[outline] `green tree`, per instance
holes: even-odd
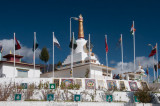
[[[43,61],[44,61],[45,64],[48,62],[49,58],[49,53],[46,47],[44,47],[41,52],[39,58]],[[45,65],[44,67],[44,69],[45,69]],[[44,71],[45,71],[45,70],[44,70]]]
[[[62,64],[60,60],[57,64],[57,66],[61,66]]]
[[[141,90],[140,88],[137,92],[136,91],[134,95],[137,96],[138,100],[142,103],[150,103],[151,101],[151,96],[149,90],[145,89]]]

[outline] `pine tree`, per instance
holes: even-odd
[[[46,47],[44,47],[41,52],[39,57],[43,62],[44,60],[45,65],[48,61],[49,59],[49,53]],[[45,67],[43,68],[45,69]],[[44,70],[44,71],[45,71],[46,70]]]

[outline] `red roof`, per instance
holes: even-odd
[[[15,54],[8,54],[4,56],[3,57],[3,58],[7,58],[14,57],[14,55]],[[16,55],[15,56],[17,58],[22,58],[24,56]]]
[[[19,62],[15,62],[15,65],[19,65],[24,66],[34,67],[34,65],[32,64]],[[14,62],[12,61],[0,61],[0,65],[2,63],[10,64],[14,64]],[[36,68],[40,68],[40,65],[35,65]]]

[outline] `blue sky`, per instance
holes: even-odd
[[[106,33],[108,36],[108,41],[109,51],[108,55],[109,57],[109,61],[111,61],[115,64],[109,64],[110,66],[114,66],[121,61],[121,54],[120,49],[116,50],[116,44],[119,38],[121,33],[123,34],[124,56],[124,62],[133,62],[133,40],[130,34],[130,30],[133,19],[135,22],[136,34],[136,57],[141,57],[143,56],[147,58],[152,48],[147,46],[148,43],[155,45],[156,42],[160,44],[159,40],[160,38],[159,34],[160,16],[160,1],[156,0],[93,0],[37,0],[0,0],[0,40],[7,39],[13,39],[13,32],[17,33],[16,34],[16,38],[21,42],[21,44],[28,48],[32,48],[33,42],[33,33],[36,32],[37,34],[37,39],[39,43],[39,48],[41,49],[45,46],[49,49],[50,55],[50,63],[52,63],[52,32],[55,32],[56,37],[60,43],[62,50],[55,48],[55,63],[59,61],[64,61],[64,60],[70,52],[69,46],[69,17],[77,17],[82,14],[84,21],[84,28],[85,38],[88,39],[88,34],[91,33],[91,40],[94,46],[93,51],[98,57],[101,63],[105,65],[105,54],[104,37]],[[78,37],[78,21],[72,21],[72,29],[75,33],[75,37]]]

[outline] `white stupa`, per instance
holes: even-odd
[[[62,64],[62,66],[58,67],[58,71],[55,71],[54,76],[55,77],[61,78],[63,77],[67,78],[65,77],[83,78],[88,78],[105,79],[112,79],[112,70],[114,70],[114,68],[108,67],[101,64],[95,55],[92,51],[92,49],[90,50],[91,52],[91,58],[90,60],[89,58],[89,51],[86,46],[87,42],[88,41],[84,39],[83,22],[83,18],[81,14],[79,17],[79,28],[78,39],[76,40],[77,46],[75,50],[73,50],[73,72],[71,70],[71,54],[67,56],[67,57]],[[108,69],[108,76],[107,73],[107,67]],[[89,59],[90,61],[89,63]],[[71,74],[73,73],[73,75]]]

